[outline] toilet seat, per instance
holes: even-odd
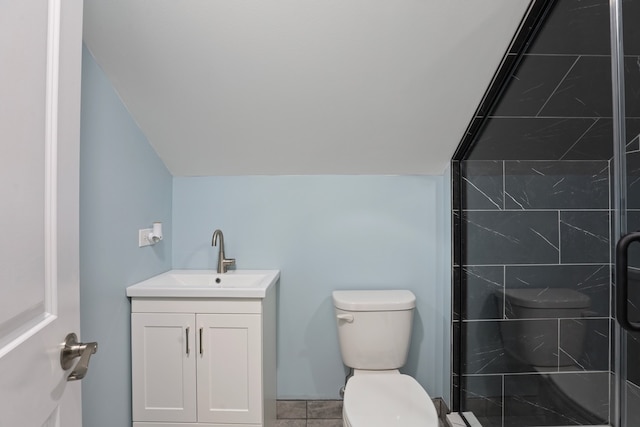
[[[438,420],[437,413],[431,399],[427,393],[414,378],[403,374],[395,374],[382,373],[378,374],[356,375],[350,378],[346,385],[343,406],[343,418],[346,426],[353,427],[438,427]]]

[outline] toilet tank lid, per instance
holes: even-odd
[[[347,311],[395,311],[412,309],[415,307],[416,297],[411,291],[405,290],[347,290],[343,291],[333,291],[332,295],[334,306],[339,309]]]
[[[521,289],[505,289],[504,294],[511,304],[529,308],[588,308],[590,305],[590,298],[586,295],[573,289],[563,288],[523,288]]]

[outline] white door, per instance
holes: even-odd
[[[68,332],[79,333],[78,202],[82,0],[0,0],[0,427],[81,426],[79,381],[67,382],[70,370],[63,371],[59,361],[62,344]]]

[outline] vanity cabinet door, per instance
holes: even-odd
[[[262,369],[261,314],[198,314],[196,319],[198,331],[201,335],[197,356],[198,422],[262,424],[263,403],[262,398]]]
[[[165,313],[132,313],[132,408],[134,421],[187,422],[197,422],[196,397],[195,314]]]

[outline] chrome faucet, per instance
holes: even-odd
[[[222,231],[218,229],[216,229],[213,234],[212,239],[212,246],[216,246],[219,239],[220,244],[219,249],[217,267],[217,273],[219,274],[226,273],[229,266],[235,265],[235,259],[232,258],[230,259],[225,258],[224,245],[224,237]]]

